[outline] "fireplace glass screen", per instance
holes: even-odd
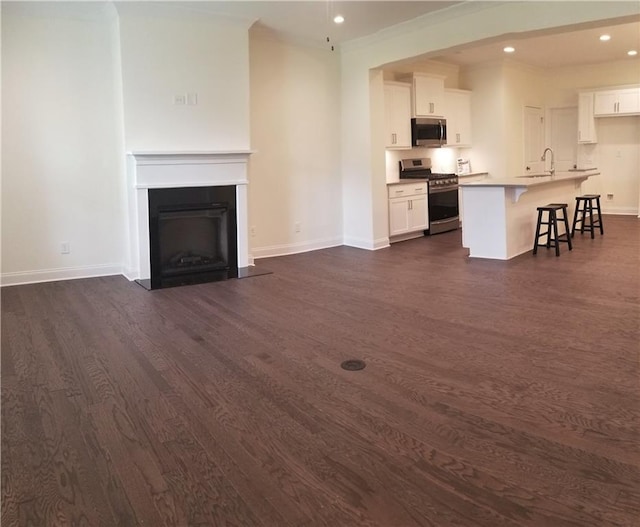
[[[194,272],[228,269],[227,217],[228,213],[227,208],[213,208],[215,209],[168,212],[160,212],[159,219],[160,257],[161,275],[165,277]]]

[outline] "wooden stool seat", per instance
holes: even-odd
[[[545,206],[537,207],[538,215],[536,230],[533,249],[533,254],[536,255],[538,247],[542,246],[548,249],[552,247],[555,248],[556,256],[560,256],[559,243],[567,243],[569,250],[572,250],[572,245],[569,225],[567,215],[567,209],[568,205],[565,203],[552,203]],[[563,221],[565,228],[565,233],[561,235],[558,234],[558,221]],[[543,243],[539,243],[539,238],[546,235],[546,241]],[[541,232],[542,224],[547,226],[547,231]],[[562,211],[562,217],[557,216],[559,211]],[[547,215],[546,222],[544,216],[545,212]]]
[[[595,228],[599,228],[601,236],[604,234],[600,204],[600,194],[584,194],[586,195],[576,197],[576,204],[571,233],[571,237],[573,237],[577,228],[577,224],[580,223],[579,230],[581,234],[586,231],[590,233],[592,239],[594,239]],[[594,219],[594,201],[597,214],[597,219]]]

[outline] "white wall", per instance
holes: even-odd
[[[339,62],[337,53],[324,49],[307,48],[281,42],[258,31],[250,31],[251,146],[256,151],[251,157],[249,167],[249,221],[254,233],[250,239],[253,257],[263,257],[297,252],[342,244],[342,193],[340,172],[339,99]],[[296,223],[300,230],[296,233]]]
[[[126,146],[127,150],[245,150],[249,148],[249,75],[248,22],[235,19],[228,19],[182,9],[178,6],[172,8],[154,3],[130,3],[119,3]],[[197,93],[197,105],[174,105],[174,96]]]
[[[596,153],[597,165],[602,175],[591,178],[583,184],[583,193],[601,193],[601,205],[604,213],[639,214],[640,178],[640,116],[628,116],[626,117],[617,117],[597,118],[596,123],[598,141]]]
[[[478,131],[473,136],[472,148],[468,152],[474,170],[486,170],[495,178],[511,177],[523,174],[524,160],[524,106],[532,106],[544,109],[545,101],[545,71],[510,60],[508,60],[461,69],[460,75],[464,83],[472,92],[472,129]]]
[[[504,68],[505,78],[504,92],[505,96],[505,128],[503,148],[503,155],[506,159],[506,175],[511,177],[523,174],[525,165],[524,158],[524,124],[525,106],[541,108],[544,113],[545,105],[545,74],[544,70],[507,61]]]
[[[384,141],[383,128],[372,129],[370,97],[370,82],[374,85],[383,98],[383,79],[381,74],[370,79],[369,68],[362,68],[362,58],[357,54],[347,54],[341,53],[341,114],[340,133],[342,149],[341,154],[344,243],[351,246],[371,249],[388,244],[388,232],[381,231],[374,233],[373,216],[374,206],[378,211],[386,210],[386,203],[373,200],[372,190],[375,184],[380,185],[384,184],[386,177],[381,181],[375,180],[372,171],[372,156],[384,154],[384,142],[381,150],[372,148],[371,140],[373,135],[379,135]]]
[[[69,17],[64,6],[48,5],[46,18],[33,13],[32,7],[2,2],[2,284],[121,272],[123,254],[124,214],[122,196],[123,166],[122,131],[114,88],[114,53],[112,42],[115,18],[99,4],[84,5],[79,17]],[[71,253],[64,255],[60,253],[60,242],[69,242]]]
[[[472,91],[471,98],[471,126],[473,131],[472,142],[472,148],[468,150],[471,166],[473,171],[484,170],[497,177],[506,175],[508,166],[506,157],[503,150],[507,139],[506,135],[507,119],[505,102],[506,96],[506,84],[503,71],[504,66],[501,62],[463,69],[461,76],[466,86]]]

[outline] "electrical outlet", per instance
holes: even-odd
[[[70,252],[70,243],[68,242],[61,242],[60,247],[60,253],[63,254],[69,254]]]
[[[612,193],[608,193],[607,196],[607,200],[613,200],[614,196],[614,194]]]
[[[297,233],[301,232],[301,223],[299,222],[295,222],[294,225],[294,229],[296,233]]]
[[[255,237],[256,233],[256,228],[255,226],[251,226],[250,229],[250,235],[253,237]]]
[[[186,103],[186,95],[184,94],[176,94],[175,96],[174,94],[173,104],[176,105],[185,105]]]

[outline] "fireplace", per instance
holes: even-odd
[[[212,281],[247,274],[252,263],[249,254],[247,189],[247,162],[251,151],[233,151],[131,152],[127,153],[127,166],[129,197],[128,219],[129,254],[125,275],[148,289],[206,281]]]
[[[221,280],[238,276],[236,233],[236,209],[235,186],[213,186],[201,187],[158,189],[149,189],[149,223],[150,239],[151,289]]]

